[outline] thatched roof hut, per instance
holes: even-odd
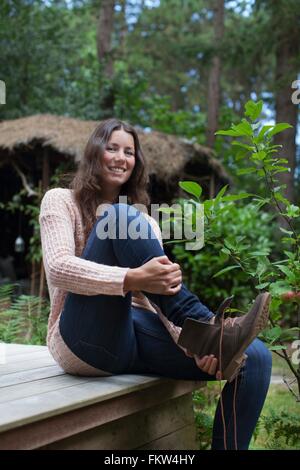
[[[0,166],[5,161],[17,158],[20,165],[22,165],[21,158],[30,152],[32,158],[36,153],[45,160],[49,159],[48,165],[55,164],[62,158],[72,158],[74,162],[78,162],[82,156],[85,144],[98,122],[45,114],[26,117],[18,119],[0,122]],[[212,150],[206,147],[188,142],[171,135],[167,135],[157,131],[145,132],[138,130],[142,148],[149,166],[150,174],[158,185],[169,186],[171,193],[166,195],[168,200],[176,189],[173,185],[177,185],[179,179],[193,179],[200,182],[211,196],[215,192],[215,188],[223,185],[229,182],[229,178],[221,164],[214,156]],[[42,165],[40,160],[36,166]],[[165,195],[165,191],[163,190],[161,196]],[[44,169],[44,174],[48,171]]]
[[[39,185],[42,193],[49,185],[50,179],[58,165],[65,165],[64,171],[73,171],[82,155],[87,141],[98,122],[45,114],[32,116],[0,122],[0,202],[5,203],[12,200],[13,196],[25,187],[28,195],[32,194],[32,188]],[[140,141],[148,164],[150,176],[150,191],[152,203],[170,203],[173,197],[180,194],[178,180],[194,180],[199,182],[207,196],[213,196],[220,187],[229,182],[229,178],[219,161],[215,158],[211,149],[159,132],[146,132],[138,130]],[[31,274],[31,293],[36,292],[36,284],[34,280],[38,270],[35,265],[26,267],[25,253],[21,254],[15,253],[15,242],[19,234],[24,238],[26,249],[33,229],[20,213],[11,214],[1,210],[0,223],[3,228],[1,237],[0,260],[12,267],[12,257],[17,280],[22,279],[26,282]],[[41,267],[40,272],[40,286],[43,285],[43,271]],[[1,282],[1,263],[0,265],[0,284]]]

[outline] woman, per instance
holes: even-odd
[[[131,206],[136,203],[149,205],[149,198],[146,190],[147,178],[144,159],[136,132],[132,126],[116,119],[110,119],[100,123],[91,136],[76,174],[69,188],[55,188],[47,191],[41,203],[40,222],[43,258],[50,296],[51,308],[48,327],[47,344],[54,358],[67,373],[100,376],[128,373],[153,374],[177,379],[198,380],[214,380],[221,376],[214,347],[214,333],[219,332],[219,322],[226,351],[232,349],[229,361],[232,373],[234,368],[236,380],[226,383],[215,415],[212,449],[247,449],[268,390],[271,368],[271,355],[259,339],[254,339],[265,323],[269,299],[267,295],[257,300],[246,318],[246,323],[237,327],[244,335],[237,337],[235,319],[222,322],[184,286],[179,265],[170,261],[163,251],[160,229],[155,220]],[[147,232],[147,238],[132,239],[128,234],[131,223]],[[114,209],[114,216],[108,217],[109,235],[97,231],[109,212],[104,209]],[[182,346],[176,344],[185,320],[188,326],[182,330]],[[127,196],[129,204],[118,204],[120,195]],[[261,321],[253,328],[253,314]],[[197,344],[201,345],[202,356],[196,355]],[[233,407],[233,397],[236,392],[236,411]],[[247,362],[241,367],[245,357],[243,353],[246,348]],[[125,237],[120,236],[120,229],[127,231]],[[205,344],[211,344],[211,350],[205,348]],[[198,334],[198,326],[205,329]],[[234,341],[229,340],[233,331]],[[231,343],[239,346],[231,349]],[[114,231],[118,236],[110,236]]]

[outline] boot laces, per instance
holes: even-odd
[[[225,326],[233,327],[237,318],[237,317],[232,318],[230,317],[225,318],[225,309],[221,315],[221,327],[219,347],[219,368],[222,374],[222,350],[224,331]],[[234,385],[233,408],[233,416],[234,438],[235,450],[238,450],[237,441],[237,427],[236,410],[236,406],[237,384],[238,374],[242,366],[244,365],[246,356],[244,357],[234,376]],[[220,403],[223,429],[224,449],[227,450],[227,433],[225,417],[222,390],[222,377],[219,378],[220,398]]]

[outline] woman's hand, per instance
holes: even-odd
[[[194,354],[194,358],[197,365],[202,371],[207,373],[211,375],[216,375],[216,379],[217,377],[218,381],[221,377],[220,371],[217,371],[218,360],[217,359],[214,355],[206,356],[205,356],[201,358],[199,356],[195,355]]]
[[[214,355],[204,356],[200,358],[199,356],[194,354],[178,344],[178,341],[182,328],[178,326],[171,324],[172,326],[170,333],[179,348],[183,350],[186,356],[194,359],[198,368],[200,368],[202,371],[211,375],[216,375],[217,380],[221,380],[221,372],[217,370],[218,360]]]
[[[220,371],[217,371],[218,360],[217,359],[214,355],[210,355],[208,356],[206,355],[200,358],[198,355],[193,354],[184,348],[182,348],[187,356],[194,359],[198,368],[202,370],[202,371],[211,375],[216,375],[216,377],[219,381],[221,379],[221,375]]]
[[[128,270],[124,280],[124,291],[135,291],[135,290],[158,294],[169,295],[173,295],[180,291],[182,280],[182,273],[179,264],[170,262],[167,256],[161,256],[159,257],[155,257],[140,267]]]

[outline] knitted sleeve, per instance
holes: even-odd
[[[52,285],[71,292],[83,295],[95,295],[100,294],[125,296],[123,288],[124,279],[129,268],[114,266],[104,265],[75,256],[75,244],[74,233],[75,215],[73,210],[71,201],[67,200],[64,188],[55,188],[47,191],[42,199],[39,218],[43,259],[45,270]]]

